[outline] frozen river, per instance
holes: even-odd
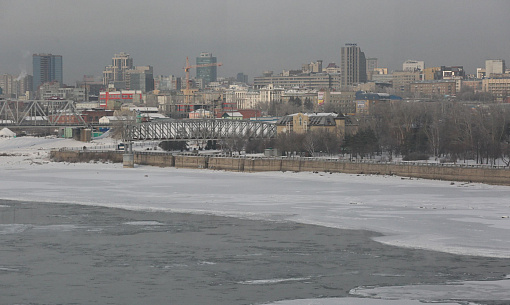
[[[261,304],[284,300],[353,297],[349,292],[360,287],[385,287],[419,285],[443,285],[451,281],[501,280],[510,272],[510,259],[462,256],[431,251],[400,248],[379,243],[370,239],[377,234],[366,231],[345,230],[288,222],[239,219],[230,217],[159,212],[130,211],[121,209],[65,204],[0,201],[0,304]],[[365,299],[357,299],[363,304],[371,304]]]

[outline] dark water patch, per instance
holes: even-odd
[[[454,281],[487,280],[502,279],[510,272],[510,259],[464,256],[421,250],[406,249],[380,244],[371,239],[376,233],[366,231],[342,230],[304,224],[246,220],[218,216],[136,211],[89,206],[59,204],[0,201],[0,235],[0,304],[252,304],[288,299],[347,296],[350,289],[361,286],[393,286],[415,284],[438,284]]]

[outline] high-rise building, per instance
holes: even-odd
[[[145,92],[149,92],[154,90],[154,86],[153,67],[151,66],[138,66],[126,71],[125,80],[126,88],[130,90],[140,90],[145,93]]]
[[[367,58],[366,61],[366,67],[367,81],[371,81],[372,80],[372,76],[373,74],[377,74],[379,73],[375,71],[378,67],[378,59],[376,58]]]
[[[17,91],[17,86],[16,77],[10,74],[5,74],[0,76],[0,88],[2,88],[2,90],[3,94],[10,98],[15,96],[15,95]]]
[[[341,48],[341,64],[342,82],[342,86],[350,86],[354,84],[363,83],[367,81],[366,64],[366,60],[365,55],[357,45],[357,44],[350,43]]]
[[[301,73],[321,73],[323,72],[322,65],[323,61],[321,60],[317,60],[316,62],[312,62],[309,64],[303,64]]]
[[[27,94],[27,92],[32,92],[33,90],[33,77],[32,75],[28,75],[24,74],[26,75],[20,75],[18,78],[19,83],[18,86],[18,97],[20,97]]]
[[[505,73],[505,69],[506,69],[505,65],[505,61],[501,59],[495,59],[490,60],[486,60],[485,63],[485,67],[486,77],[491,77],[491,74],[501,74]]]
[[[55,81],[60,82],[58,83],[63,84],[63,64],[61,55],[43,54],[33,54],[33,90],[36,91],[39,86],[45,83]]]
[[[196,79],[202,79],[202,84],[205,86],[211,82],[215,82],[217,79],[217,66],[215,65],[204,67],[196,67]],[[212,53],[202,52],[199,57],[196,57],[196,65],[217,64],[217,58],[212,56]]]
[[[367,58],[366,61],[366,71],[367,73],[375,71],[378,67],[378,59],[376,58]]]
[[[237,82],[246,83],[248,83],[248,75],[243,74],[245,73],[239,72],[241,73],[238,73],[236,78]]]
[[[126,86],[125,84],[127,71],[133,69],[133,60],[128,53],[120,52],[122,53],[117,54],[116,53],[112,59],[112,65],[105,67],[105,70],[103,72],[103,85],[107,86],[113,83],[116,88],[120,87],[125,88]]]

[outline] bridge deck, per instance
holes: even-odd
[[[239,120],[209,119],[191,119],[187,120],[178,120],[166,122],[151,122],[132,124],[128,125],[125,131],[124,137],[127,141],[142,140],[213,140],[239,137],[246,138],[271,138],[276,136],[276,125],[271,123],[263,122]]]

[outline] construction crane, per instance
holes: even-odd
[[[186,59],[186,65],[183,69],[185,70],[186,74],[186,87],[183,91],[185,104],[191,104],[193,93],[196,89],[195,90],[191,89],[190,70],[192,68],[208,67],[217,66],[222,66],[222,63],[214,63],[195,65],[191,65],[190,66],[188,56]]]

